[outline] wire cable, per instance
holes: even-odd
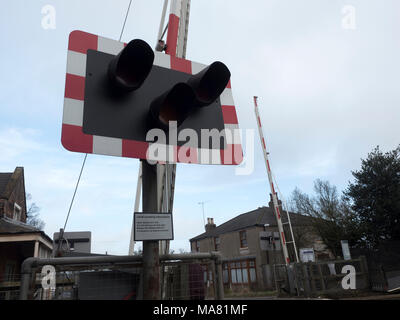
[[[132,0],[130,0],[128,8],[126,14],[125,18],[121,32],[119,39],[119,41],[121,41],[123,34],[126,24],[127,20],[130,10],[132,2]]]
[[[64,234],[67,223],[69,219],[70,214],[72,207],[77,191],[82,174],[86,162],[87,156],[89,154],[85,154],[84,160],[82,164],[80,172],[75,188],[74,193],[72,198],[64,225],[63,229],[60,230],[59,238],[58,239],[58,243],[57,252],[59,252],[62,246],[62,242],[64,238]],[[67,243],[67,244],[69,248],[68,241]]]
[[[67,216],[64,226],[63,230],[65,230],[70,214],[71,210],[76,194],[79,184],[82,174],[86,162],[87,156],[89,154],[85,154],[84,160],[82,165],[80,173],[76,184],[75,189],[70,205]]]

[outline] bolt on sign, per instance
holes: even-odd
[[[62,129],[62,144],[68,151],[142,159],[156,162],[206,164],[235,165],[242,163],[243,156],[237,116],[232,94],[229,69],[221,62],[217,61],[208,66],[162,53],[153,51],[145,41],[137,39],[127,43],[116,41],[81,31],[72,31],[69,37],[64,107]]]

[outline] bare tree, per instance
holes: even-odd
[[[36,204],[35,202],[31,202],[32,198],[32,195],[28,193],[26,196],[26,200],[30,202],[27,209],[27,213],[26,214],[27,218],[26,223],[40,230],[43,230],[45,225],[44,221],[39,218],[40,210],[40,209]]]
[[[293,191],[291,201],[292,207],[296,212],[313,217],[313,226],[320,236],[323,241],[333,253],[336,257],[341,254],[340,240],[348,240],[350,244],[355,245],[359,243],[362,237],[356,214],[351,210],[350,206],[345,197],[340,197],[335,186],[330,184],[329,181],[324,181],[317,179],[314,183],[315,196],[310,196],[302,192],[297,188]]]

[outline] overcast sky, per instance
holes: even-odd
[[[192,0],[191,15],[186,59],[207,64],[220,59],[231,69],[232,87],[241,129],[257,129],[254,114],[253,95],[259,96],[259,104],[273,172],[283,195],[288,198],[295,187],[311,194],[314,179],[328,179],[342,191],[351,179],[351,171],[360,169],[361,160],[378,144],[383,151],[393,150],[399,143],[400,131],[399,85],[400,65],[400,2],[396,0],[254,0],[248,1]],[[84,155],[64,150],[60,142],[68,39],[69,32],[77,29],[114,39],[119,38],[129,0],[70,0],[66,1],[4,0],[0,14],[1,49],[0,54],[0,172],[12,172],[17,165],[25,168],[26,190],[41,209],[40,216],[46,223],[45,232],[51,237],[64,223]],[[255,131],[255,169],[251,175],[237,176],[234,167],[214,166],[178,165],[174,209],[175,240],[171,244],[172,250],[189,249],[189,239],[204,231],[200,201],[205,201],[206,217],[213,217],[218,225],[237,215],[269,204],[269,187],[257,131]],[[92,252],[127,255],[128,250],[139,160],[93,155],[89,155],[66,231],[92,231]],[[163,0],[134,0],[122,40],[126,42],[139,37],[154,46],[157,36]],[[56,28],[44,30],[42,26],[42,7],[52,5],[56,11]],[[342,8],[350,5],[355,9],[354,16]]]

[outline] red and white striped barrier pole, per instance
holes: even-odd
[[[274,209],[281,241],[282,247],[283,252],[286,265],[290,264],[290,259],[288,253],[285,236],[282,222],[280,209],[279,207],[277,195],[273,182],[272,174],[267,151],[266,144],[264,137],[261,121],[258,108],[257,98],[255,95],[254,99],[255,111],[261,142],[262,147],[265,160],[266,167],[269,181],[271,190]]]
[[[168,29],[166,47],[166,54],[176,57],[177,53],[178,43],[183,40],[178,38],[179,32],[181,16],[182,0],[171,0],[169,20],[168,25]],[[174,197],[173,190],[175,184],[174,177],[176,174],[176,165],[165,164],[163,168],[164,172],[162,174],[163,178],[161,179],[162,183],[166,185],[160,190],[164,190],[164,202],[161,197],[160,208],[165,207],[166,211],[172,212],[173,198]],[[167,241],[161,241],[161,247],[160,249],[162,253],[169,254],[170,243],[167,239]]]
[[[171,0],[169,20],[168,26],[167,41],[166,46],[167,44],[166,52],[167,54],[172,56],[176,56],[177,47],[178,41],[178,37],[180,21],[181,9],[182,4],[182,0]]]

